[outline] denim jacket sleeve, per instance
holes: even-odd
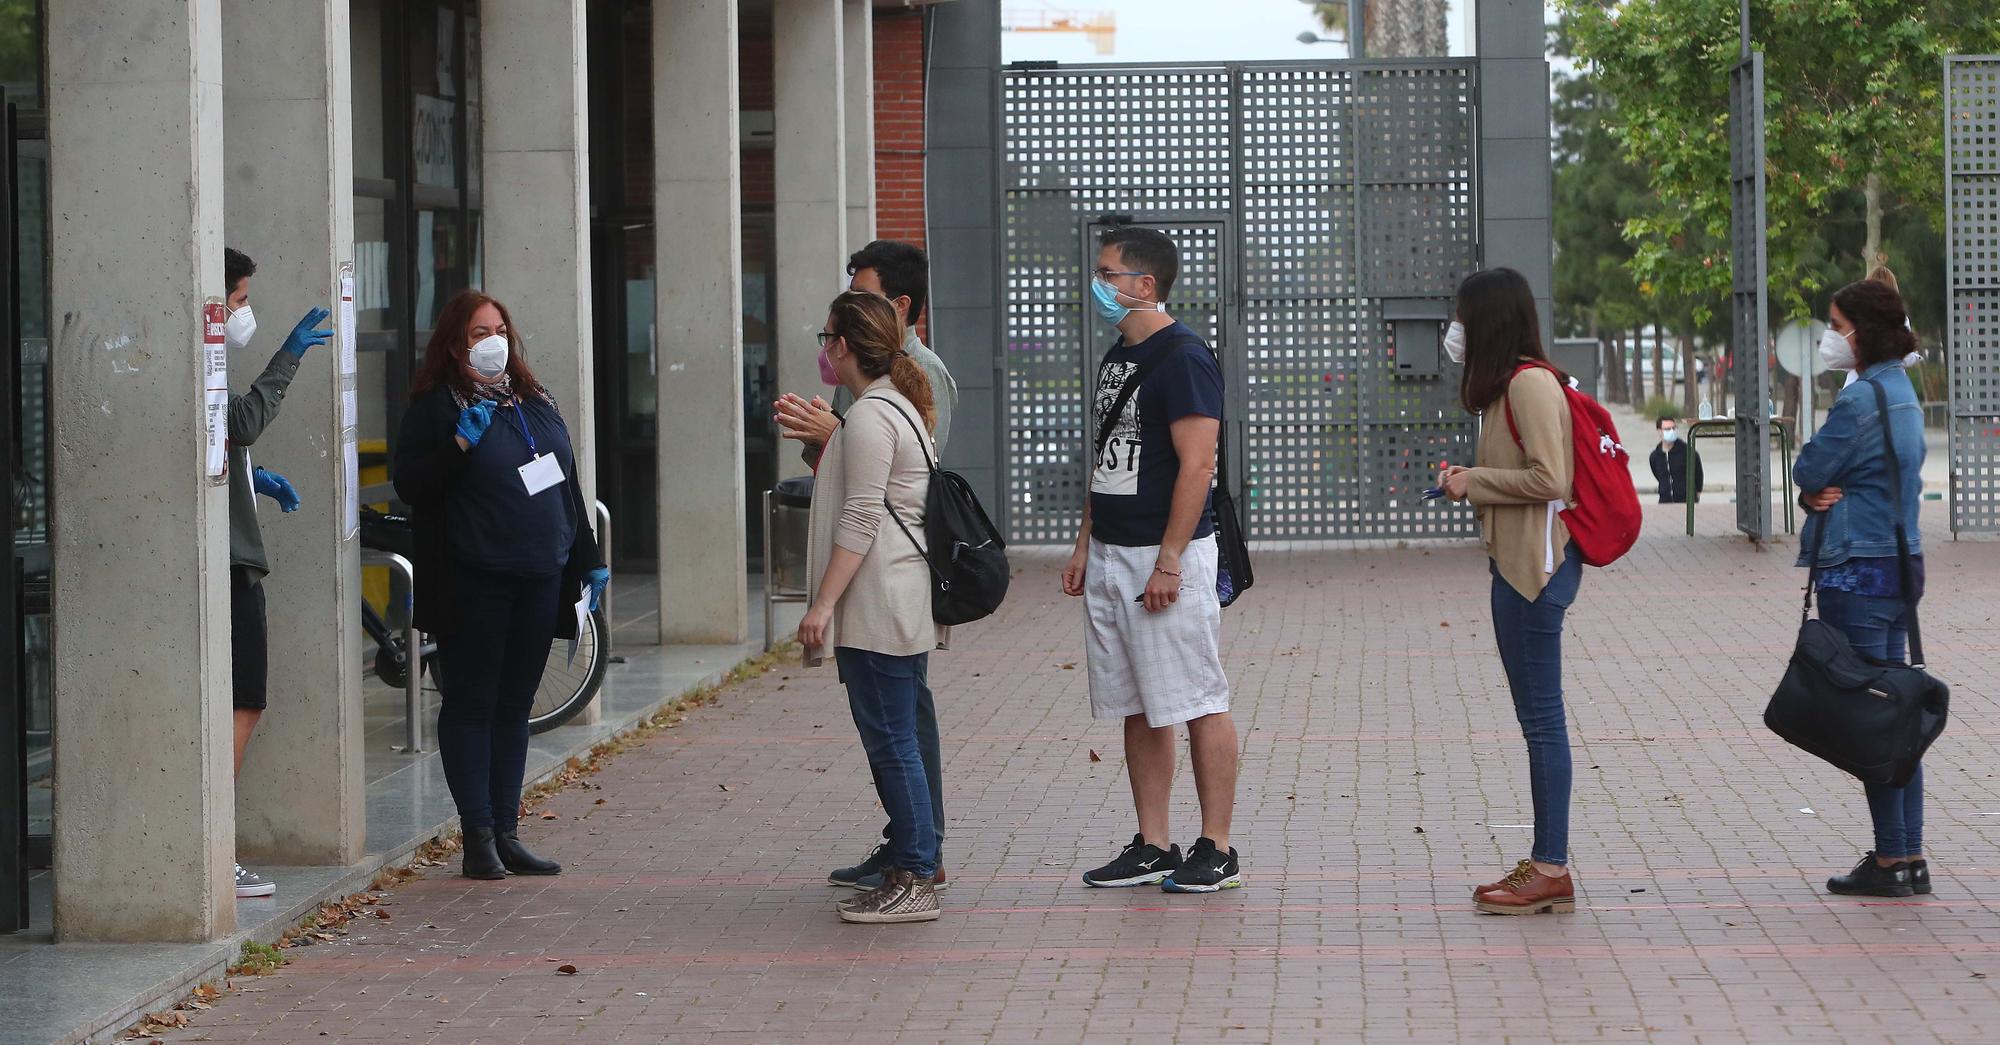
[[[1793,469],[1793,478],[1801,492],[1811,494],[1835,485],[1853,459],[1862,424],[1873,424],[1876,411],[1866,384],[1858,382],[1842,392],[1829,412],[1826,421],[1800,450]]]

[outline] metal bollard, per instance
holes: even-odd
[[[423,668],[423,643],[412,612],[405,623],[404,640],[408,659],[405,686],[406,716],[406,748],[410,754],[420,753],[423,749],[423,710],[421,680]],[[414,569],[409,560],[399,554],[363,548],[361,555],[362,564],[386,566],[402,578],[406,598],[414,599]]]

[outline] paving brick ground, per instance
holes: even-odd
[[[393,894],[390,921],[367,920],[344,942],[293,952],[291,966],[224,1000],[169,1040],[282,1042],[1261,1041],[1993,1041],[2000,1016],[2000,819],[1994,719],[2000,544],[1939,540],[1943,517],[1928,505],[1932,668],[1954,684],[1954,724],[1928,761],[1934,899],[1872,903],[1824,897],[1818,884],[1868,845],[1860,788],[1767,735],[1758,718],[1791,642],[1799,579],[1788,547],[1757,550],[1734,538],[1682,538],[1677,508],[1653,506],[1647,540],[1618,568],[1589,572],[1568,631],[1568,683],[1577,769],[1573,846],[1585,900],[1575,917],[1497,918],[1474,914],[1466,892],[1527,851],[1525,759],[1489,634],[1484,559],[1468,545],[1310,550],[1262,555],[1259,587],[1226,615],[1226,649],[1245,743],[1237,832],[1249,887],[1205,898],[1084,889],[1076,879],[1133,832],[1117,727],[1088,720],[1076,605],[1057,594],[1054,557],[1029,552],[1004,614],[961,632],[932,668],[947,739],[950,888],[943,921],[881,929],[839,924],[824,870],[860,855],[880,816],[833,673],[784,670],[747,685],[608,767],[597,790],[565,793],[523,835],[570,868],[561,878],[471,884],[439,869]],[[1185,774],[1174,821],[1190,842],[1198,820]],[[1706,533],[1728,531],[1728,504],[1703,506]]]

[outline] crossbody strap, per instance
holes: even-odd
[[[1100,423],[1099,429],[1095,435],[1095,450],[1090,465],[1090,470],[1094,471],[1121,416],[1146,379],[1164,360],[1168,352],[1167,348],[1161,347],[1145,360],[1140,362],[1124,383],[1109,412]]]
[[[1925,666],[1916,603],[1913,593],[1913,573],[1906,529],[1903,522],[1904,502],[1902,469],[1889,420],[1889,406],[1884,388],[1876,378],[1867,378],[1876,399],[1887,453],[1895,507],[1895,529],[1898,551],[1898,564],[1901,593],[1906,610],[1910,663],[1919,669]]]

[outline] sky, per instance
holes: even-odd
[[[1013,24],[1016,15],[1048,10],[1083,16],[1103,12],[1116,18],[1115,53],[1100,56],[1082,34],[1003,32],[1003,61],[1044,60],[1068,63],[1183,62],[1324,59],[1346,57],[1341,43],[1302,44],[1295,38],[1305,30],[1320,31],[1310,6],[1297,0],[1003,0],[1003,24]],[[1471,54],[1470,0],[1451,0],[1447,32],[1455,55]]]

